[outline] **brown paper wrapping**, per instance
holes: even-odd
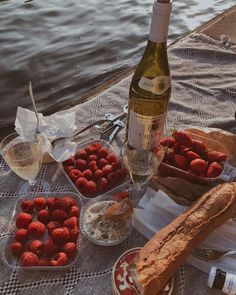
[[[221,182],[223,182],[223,180],[218,179],[208,185],[203,185],[195,184],[191,183],[184,179],[177,177],[168,177],[164,178],[159,175],[155,175],[152,179],[150,186],[156,190],[160,189],[167,193],[175,202],[181,205],[190,205],[196,200],[204,193]],[[229,157],[228,162],[232,166],[236,167],[236,135],[220,129],[210,128],[206,128],[198,129],[193,128],[184,130],[207,138],[208,138],[219,142],[224,145],[228,152]]]

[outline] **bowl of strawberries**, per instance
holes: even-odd
[[[228,158],[228,151],[224,145],[219,142],[203,136],[183,130],[175,130],[171,136],[163,138],[160,143],[163,146],[165,153],[164,157],[158,171],[161,177],[180,177],[192,183],[203,185],[209,185],[222,178]]]
[[[13,213],[9,229],[12,235],[7,240],[3,250],[3,259],[6,265],[13,269],[48,270],[60,270],[70,268],[77,260],[79,252],[79,221],[81,206],[81,199],[77,194],[69,192],[63,193],[42,193],[36,196],[29,195],[18,200]]]
[[[95,197],[111,190],[118,186],[123,184],[127,178],[127,171],[117,153],[109,143],[103,140],[98,140],[94,141],[89,141],[77,146],[76,154],[63,162],[61,166],[67,178],[74,188],[85,198]]]

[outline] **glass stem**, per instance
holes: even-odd
[[[36,180],[35,179],[33,180],[29,180],[29,185],[32,186],[36,184]]]

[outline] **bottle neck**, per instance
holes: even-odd
[[[169,20],[172,7],[172,3],[164,3],[156,2],[156,0],[155,1],[153,5],[153,11],[151,25],[149,36],[149,40],[152,42],[157,43],[162,43],[167,41],[168,34]]]

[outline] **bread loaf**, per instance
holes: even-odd
[[[229,219],[236,216],[236,182],[221,184],[206,193],[185,212],[179,216],[167,226],[158,232],[142,249],[137,259],[134,263],[131,269],[132,274],[137,286],[142,294],[147,295],[156,295],[164,288],[168,281],[191,253],[195,247],[209,235],[215,229]]]

